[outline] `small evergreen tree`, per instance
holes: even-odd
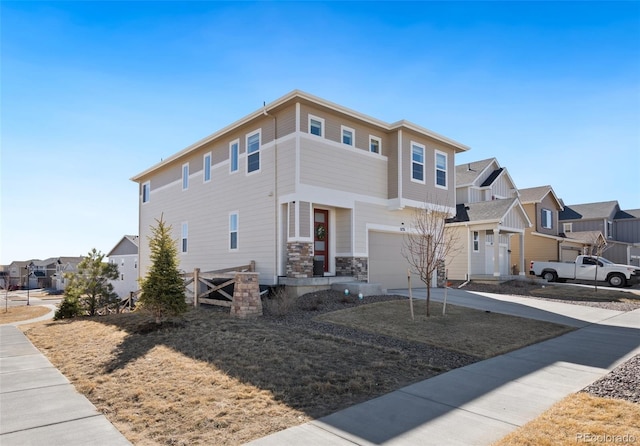
[[[54,317],[56,319],[68,318],[83,314],[94,316],[99,308],[118,303],[120,298],[113,290],[113,285],[108,281],[117,279],[119,274],[117,265],[103,262],[105,255],[94,248],[78,265],[76,273],[69,273],[64,276],[70,280],[66,288],[64,297]]]
[[[178,315],[187,311],[187,304],[185,298],[185,285],[178,268],[177,247],[177,241],[171,238],[171,226],[167,226],[161,216],[160,220],[156,220],[157,226],[151,227],[152,235],[149,240],[151,266],[141,284],[142,295],[139,300],[141,307],[152,312],[158,325],[165,315]]]

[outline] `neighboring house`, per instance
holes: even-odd
[[[26,261],[13,261],[8,267],[8,273],[9,286],[13,287],[17,287],[26,288],[27,284],[28,270],[27,266],[33,261],[28,260]]]
[[[9,280],[9,265],[0,265],[0,288],[4,289],[8,286]]]
[[[58,290],[64,290],[65,284],[64,273],[69,272],[75,272],[77,264],[82,260],[82,257],[55,257],[42,260],[35,259],[24,261],[15,261],[5,267],[6,282],[11,286],[26,288],[28,282],[29,289],[42,288],[52,288]]]
[[[532,225],[520,202],[517,189],[506,169],[501,167],[495,158],[488,159],[456,166],[456,216],[448,221],[447,229],[455,232],[460,252],[448,262],[448,278],[454,280],[464,280],[486,276],[501,277],[514,274],[525,275],[523,251],[525,229]],[[511,247],[515,243],[519,247],[518,256],[514,258]]]
[[[616,244],[625,243],[627,250],[627,257],[628,261],[624,263],[640,266],[640,209],[634,209],[632,210],[619,210],[614,217],[614,227],[616,238]]]
[[[178,241],[180,268],[186,273],[196,268],[209,271],[255,262],[261,284],[277,284],[283,276],[291,280],[311,278],[315,275],[352,277],[358,280],[380,283],[383,288],[406,287],[408,265],[401,253],[404,229],[410,225],[414,210],[437,204],[445,206],[454,214],[455,206],[455,154],[469,149],[462,144],[407,121],[387,123],[320,98],[296,90],[197,142],[132,178],[139,186],[139,235],[145,239],[161,217],[171,226]],[[149,267],[149,247],[142,244],[139,251],[139,276],[143,276]]]
[[[602,256],[616,263],[639,265],[640,259],[640,210],[621,210],[617,201],[602,202],[573,205],[564,205],[564,210],[558,215],[565,235],[571,238],[581,237],[580,232],[593,231],[598,231],[602,233],[608,246]]]
[[[138,277],[138,248],[139,238],[135,235],[125,235],[107,255],[109,262],[118,265],[119,279],[110,281],[114,287],[114,291],[123,299],[129,297],[131,293],[139,290]]]
[[[77,272],[77,265],[82,261],[83,257],[79,256],[80,257],[58,257],[56,260],[55,269],[55,273],[52,278],[53,282],[53,288],[59,291],[65,291],[68,280],[65,276],[65,274],[71,274]]]
[[[566,237],[562,232],[562,228],[559,222],[559,214],[563,209],[562,203],[550,185],[530,188],[519,189],[521,203],[529,219],[533,225],[525,230],[524,253],[525,272],[528,272],[530,262],[534,260],[543,261],[572,261],[585,250],[585,240],[578,240]],[[519,256],[519,245],[514,245],[511,252],[515,256]]]

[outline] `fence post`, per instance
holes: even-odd
[[[194,307],[199,307],[199,275],[200,271],[199,267],[194,269],[193,278],[193,283],[194,303]]]

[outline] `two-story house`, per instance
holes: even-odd
[[[603,256],[616,263],[637,265],[640,260],[640,210],[631,210],[627,211],[621,210],[617,201],[602,202],[568,205],[564,205],[564,209],[559,215],[560,222],[567,237],[575,238],[580,237],[582,233],[597,231],[603,234],[607,244],[606,250]]]
[[[75,257],[64,256],[62,257],[58,257],[55,264],[55,272],[52,278],[53,289],[54,288],[59,291],[64,291],[68,283],[68,278],[65,277],[66,274],[74,274],[77,270],[77,265],[82,261],[83,257],[79,256]]]
[[[532,225],[520,202],[518,190],[506,168],[501,167],[495,158],[455,166],[456,183],[456,216],[448,221],[447,228],[455,233],[458,241],[459,252],[448,264],[448,279],[465,280],[481,277],[502,277],[514,274],[525,275],[525,268],[523,252],[525,229]],[[518,246],[517,256],[513,256],[512,247],[514,243]]]
[[[114,288],[114,292],[122,299],[129,297],[131,292],[135,292],[139,289],[138,276],[138,236],[134,235],[125,235],[114,247],[107,255],[109,262],[118,266],[119,278],[115,280],[110,281]]]
[[[588,234],[588,237],[579,237],[573,238],[565,236],[559,223],[559,214],[563,209],[562,203],[551,186],[546,185],[531,188],[519,189],[521,203],[528,217],[533,224],[530,228],[525,228],[524,254],[525,268],[534,260],[555,261],[573,261],[577,256],[588,250],[597,234]],[[519,246],[515,245],[512,249],[513,255],[519,255]]]
[[[29,277],[28,265],[33,261],[28,260],[26,261],[14,261],[8,265],[8,283],[9,287],[17,287],[26,288],[28,284],[28,275]]]
[[[406,287],[408,265],[402,256],[403,230],[411,222],[414,208],[429,208],[432,202],[448,206],[453,216],[455,209],[455,154],[469,149],[465,145],[405,120],[388,123],[303,92],[296,90],[186,148],[132,178],[139,186],[139,235],[144,241],[160,217],[172,226],[179,248],[180,268],[186,272],[197,268],[208,271],[242,265],[254,261],[262,284],[277,284],[280,278],[310,278],[316,275],[351,276],[357,280],[380,283],[383,288]],[[139,245],[139,274],[144,276],[150,265],[148,244]]]

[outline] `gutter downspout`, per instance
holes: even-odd
[[[273,118],[274,126],[274,245],[274,284],[278,284],[278,277],[279,273],[278,269],[278,254],[279,250],[278,247],[279,219],[278,216],[279,212],[278,200],[279,202],[278,193],[278,145],[277,141],[278,137],[277,132],[277,117],[268,113],[266,107],[266,102],[263,102],[263,115]]]

